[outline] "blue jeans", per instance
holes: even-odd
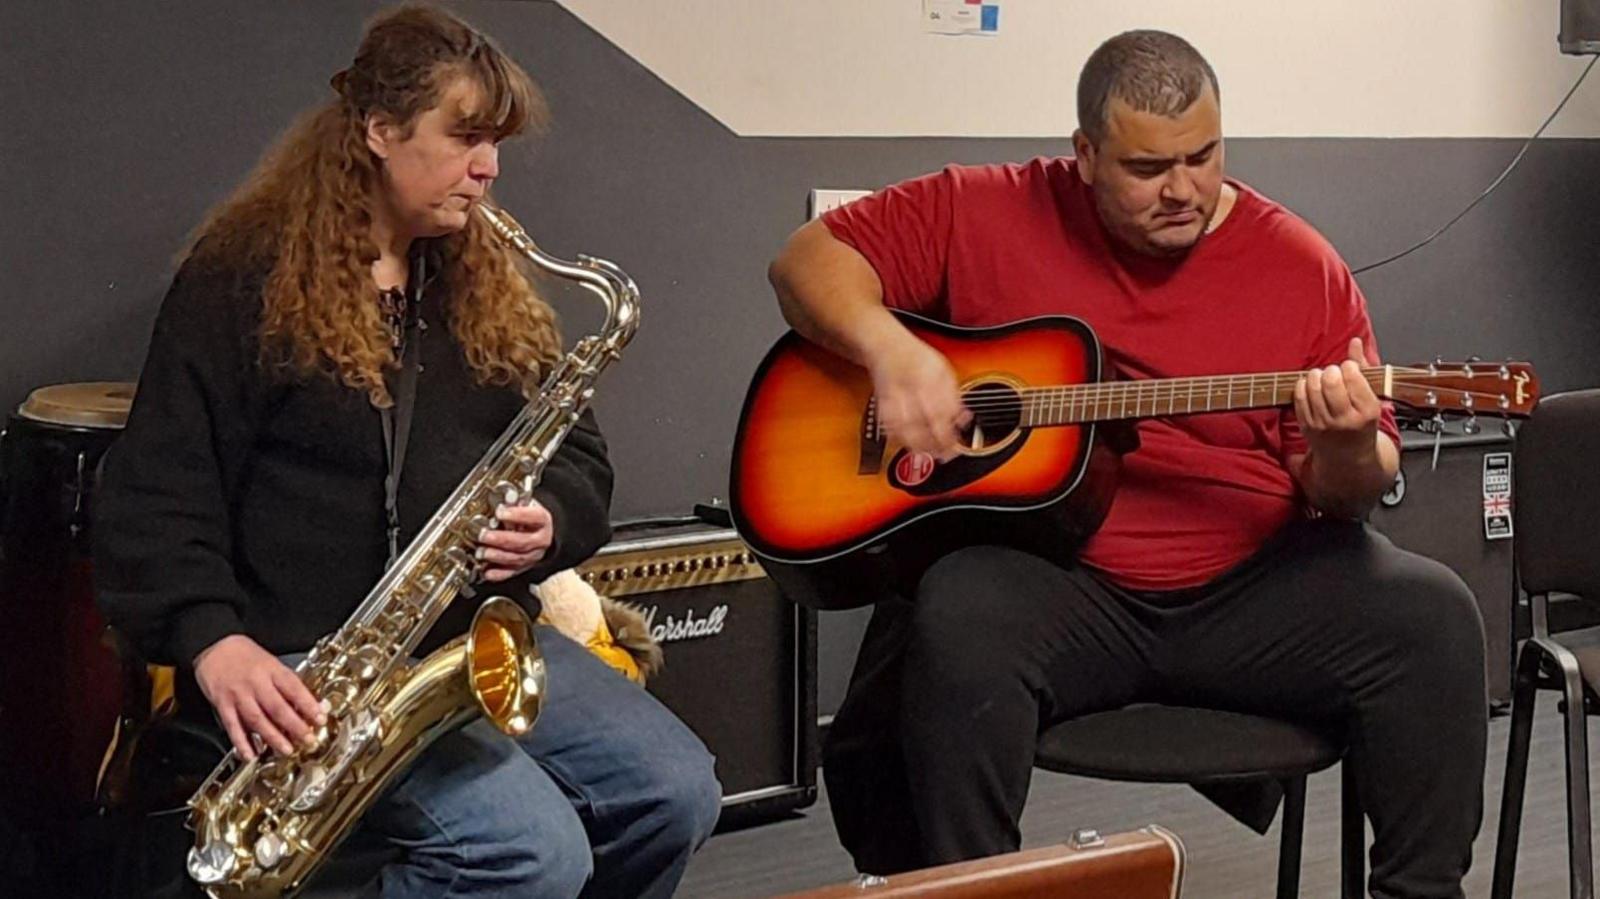
[[[369,811],[363,825],[404,849],[403,858],[382,871],[382,895],[388,899],[419,897],[670,897],[692,854],[710,834],[720,812],[721,789],[714,773],[714,759],[697,737],[663,705],[574,642],[545,626],[536,631],[548,668],[548,696],[535,728],[521,740],[506,737],[481,719],[436,741]]]

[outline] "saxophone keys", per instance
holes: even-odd
[[[277,794],[286,788],[292,780],[292,775],[287,765],[280,760],[275,759],[267,762],[257,770],[257,784],[263,792]]]
[[[261,835],[257,840],[253,848],[253,855],[258,866],[264,870],[271,870],[277,867],[291,851],[289,843],[275,832],[269,832]]]
[[[306,754],[314,754],[322,750],[328,745],[331,732],[328,724],[323,724],[314,728],[309,732],[306,747]]]
[[[214,838],[209,840],[201,847],[190,847],[187,860],[187,868],[192,878],[201,885],[212,885],[224,882],[233,874],[237,867],[238,861],[230,845],[222,839]]]
[[[517,485],[504,480],[495,484],[492,490],[492,495],[495,499],[495,505],[516,505],[522,494],[519,490]]]
[[[514,465],[524,475],[530,476],[537,472],[545,460],[542,453],[526,453],[515,456]]]
[[[362,683],[369,683],[377,678],[385,662],[384,651],[377,645],[370,643],[361,647],[351,658],[350,672],[353,678]]]
[[[445,555],[449,562],[457,568],[469,581],[476,572],[477,563],[470,553],[460,546],[452,546],[446,551]]]
[[[323,702],[327,705],[325,712],[331,718],[336,719],[342,716],[345,711],[354,700],[359,689],[359,684],[351,678],[343,676],[339,676],[331,679],[324,687],[322,693]]]
[[[289,804],[290,809],[296,812],[306,812],[315,808],[322,800],[331,782],[331,773],[326,766],[318,762],[312,762],[303,766],[293,785],[294,795]]]
[[[389,633],[400,633],[409,629],[420,617],[413,608],[400,608],[396,607],[384,613],[382,620],[387,624]]]

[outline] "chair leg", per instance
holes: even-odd
[[[1299,891],[1305,808],[1306,777],[1302,775],[1282,782],[1284,793],[1281,840],[1278,864],[1278,876],[1277,899],[1297,899]]]
[[[1364,899],[1366,874],[1365,817],[1360,801],[1354,769],[1348,756],[1341,763],[1341,896],[1345,899]]]
[[[1512,899],[1513,895],[1533,717],[1537,699],[1537,678],[1542,652],[1537,642],[1529,640],[1519,652],[1513,692],[1510,728],[1490,899]]]
[[[1593,899],[1593,872],[1589,802],[1588,757],[1583,682],[1576,658],[1564,649],[1554,656],[1561,667],[1565,702],[1564,726],[1567,770],[1567,797],[1570,879],[1570,895],[1575,899]]]

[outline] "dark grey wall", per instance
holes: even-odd
[[[327,77],[347,63],[363,21],[380,4],[358,0],[156,0],[139,3],[22,1],[0,4],[0,162],[0,407],[11,409],[32,386],[63,381],[135,378],[174,253],[207,207],[221,198],[297,111],[325,97]],[[764,282],[764,266],[788,232],[804,220],[806,191],[814,187],[873,187],[949,163],[1006,160],[1067,151],[1065,140],[897,139],[739,139],[562,9],[551,2],[466,2],[450,4],[496,37],[544,83],[556,118],[548,138],[503,152],[499,195],[549,250],[564,255],[585,252],[616,260],[642,284],[647,308],[639,338],[602,387],[599,407],[619,471],[618,517],[684,511],[693,502],[723,495],[731,432],[749,371],[782,326]],[[1397,360],[1468,355],[1525,357],[1537,362],[1548,390],[1600,384],[1600,315],[1592,308],[1600,271],[1595,211],[1600,205],[1600,141],[1551,141],[1537,145],[1499,192],[1433,247],[1363,278],[1386,357]],[[1407,245],[1456,212],[1489,181],[1517,148],[1514,140],[1238,140],[1228,145],[1230,171],[1308,217],[1357,265]],[[824,623],[823,707],[833,709],[854,623],[836,618]],[[591,321],[575,310],[567,317],[574,332]]]

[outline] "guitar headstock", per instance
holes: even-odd
[[[1514,362],[1475,362],[1453,363],[1437,362],[1412,366],[1385,366],[1383,392],[1394,401],[1417,410],[1515,417],[1525,417],[1531,414],[1539,398],[1539,380],[1530,363]]]

